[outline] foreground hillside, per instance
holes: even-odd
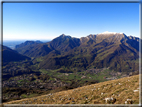
[[[107,103],[120,104],[131,104],[129,103],[135,104],[139,104],[139,75],[134,75],[136,76],[127,77],[115,80],[108,81],[90,85],[85,86],[74,89],[59,92],[55,93],[51,93],[46,95],[43,95],[38,97],[22,99],[23,100],[18,100],[5,103],[3,104],[103,104]],[[107,100],[109,101],[104,100],[107,98],[113,98],[113,100],[111,101]]]

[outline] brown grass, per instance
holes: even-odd
[[[134,75],[136,76],[127,77],[115,80],[108,81],[99,83],[86,86],[80,87],[78,88],[65,91],[63,91],[51,94],[39,96],[38,97],[28,98],[20,100],[12,101],[3,104],[103,104],[107,103],[103,100],[108,97],[112,97],[116,99],[117,100],[113,103],[116,104],[124,104],[127,99],[132,99],[134,105],[135,104],[139,104],[139,91],[137,92],[132,91],[135,90],[139,90],[139,75]]]

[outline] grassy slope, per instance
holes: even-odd
[[[124,104],[124,102],[128,99],[132,99],[134,105],[139,103],[139,91],[137,92],[132,91],[135,90],[139,90],[139,75],[134,75],[136,76],[127,77],[115,80],[108,81],[90,85],[81,87],[78,88],[65,91],[63,91],[51,94],[39,96],[38,97],[28,98],[20,100],[13,101],[5,103],[3,104],[105,104],[104,98],[109,97],[111,97],[116,98],[116,102],[113,104]]]

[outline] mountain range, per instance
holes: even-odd
[[[102,82],[115,79],[119,83],[116,88],[115,85],[110,87],[114,89],[110,91],[109,87],[104,91],[109,93],[108,96],[100,97],[101,99],[105,97],[109,97],[115,93],[120,92],[124,92],[122,85],[120,87],[120,82],[118,79],[121,78],[139,74],[139,44],[141,39],[132,36],[128,36],[123,33],[104,32],[96,35],[91,34],[85,37],[76,38],[63,34],[59,36],[48,42],[34,41],[26,41],[20,44],[15,46],[15,48],[11,49],[7,47],[2,45],[2,59],[3,63],[2,67],[3,95],[3,102],[22,99],[24,98],[37,96],[39,95],[52,93],[65,90],[72,89],[83,86]],[[131,93],[132,91],[127,93],[127,92],[120,97],[115,96],[116,100],[115,104],[125,102],[121,100],[128,95],[129,98],[133,98],[135,105],[137,102],[138,97],[132,97],[136,93]],[[121,81],[125,88],[128,88],[127,79]],[[95,99],[88,94],[92,100],[92,97],[95,101],[96,99],[95,104],[102,104],[103,102],[98,103],[100,100],[100,98]],[[104,88],[102,88],[102,91],[97,92],[94,97],[99,96],[103,93]],[[131,79],[135,81],[130,83],[133,86],[139,82],[135,80],[138,77]],[[87,103],[86,100],[81,100],[84,102],[75,102],[78,103]],[[83,90],[78,93],[79,97],[83,91]],[[133,87],[134,90],[139,87]],[[93,103],[95,102],[91,100],[89,100]],[[133,89],[129,86],[130,90]],[[108,82],[106,82],[108,87]],[[102,85],[104,87],[103,82]]]
[[[107,32],[106,33],[102,33],[98,34],[95,35],[91,34],[85,37],[77,38],[76,38],[63,34],[49,42],[45,43],[43,43],[35,41],[35,42],[31,41],[27,41],[19,45],[16,45],[15,50],[21,54],[31,58],[40,58],[42,61],[39,62],[39,68],[42,69],[57,69],[63,67],[71,68],[71,67],[84,69],[93,68],[108,68],[112,69],[116,71],[124,72],[126,71],[131,72],[138,71],[139,69],[139,63],[138,65],[139,59],[139,38],[131,36],[128,36],[123,33],[119,33]]]

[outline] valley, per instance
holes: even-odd
[[[127,75],[122,73],[118,73],[110,70],[108,68],[98,69],[89,69],[87,70],[75,69],[76,68],[72,69],[62,68],[54,70],[44,69],[37,69],[33,67],[36,65],[28,65],[32,63],[27,61],[23,61],[23,62],[12,63],[8,64],[12,66],[3,66],[6,68],[3,68],[3,81],[2,85],[3,89],[3,100],[4,102],[7,101],[22,99],[24,98],[38,96],[44,94],[50,93],[52,92],[56,92],[64,90],[72,89],[86,85],[90,84],[97,83],[110,80],[117,79],[122,77],[129,76]]]

